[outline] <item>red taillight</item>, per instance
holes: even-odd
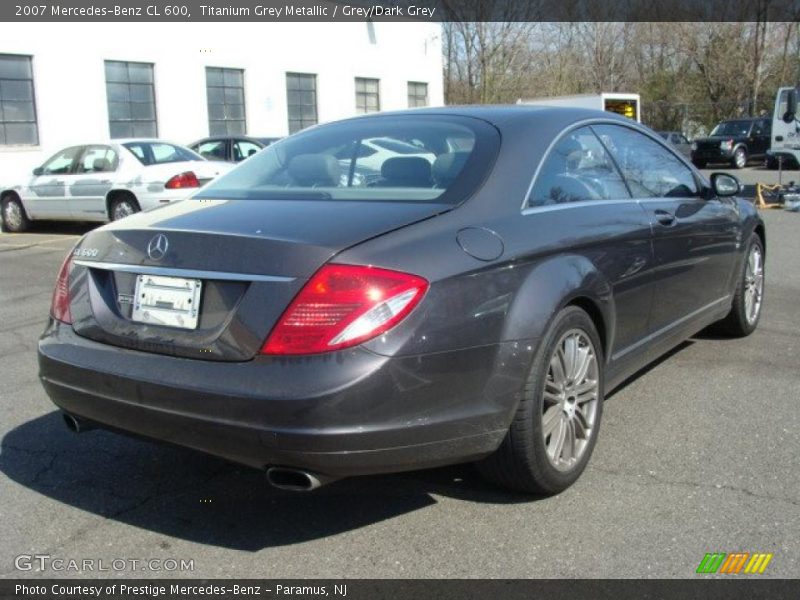
[[[193,188],[200,187],[200,184],[194,172],[188,171],[174,176],[167,181],[165,185],[165,189],[172,189]]]
[[[424,278],[410,274],[372,267],[335,264],[329,264],[320,269],[306,284],[284,313],[270,334],[261,351],[265,354],[314,354],[353,346],[383,333],[401,321],[420,301],[429,284]]]
[[[51,304],[51,316],[55,319],[71,325],[69,282],[72,265],[72,251],[65,257],[60,269],[57,278]]]

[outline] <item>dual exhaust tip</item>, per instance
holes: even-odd
[[[332,481],[332,478],[307,471],[285,467],[269,467],[266,471],[266,476],[270,485],[281,490],[297,492],[307,492],[312,491]],[[68,429],[76,434],[95,429],[94,424],[64,411],[63,418]]]

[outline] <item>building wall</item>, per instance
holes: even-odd
[[[158,137],[186,144],[209,134],[205,73],[206,66],[244,69],[247,134],[257,136],[283,136],[289,132],[285,72],[317,74],[317,109],[320,123],[355,115],[355,77],[379,78],[381,110],[407,109],[407,82],[412,81],[428,82],[429,105],[443,105],[442,65],[440,27],[434,23],[161,23],[132,25],[123,23],[20,23],[5,28],[0,39],[0,54],[32,55],[32,62],[39,137],[39,146],[0,146],[0,184],[18,179],[59,149],[69,145],[109,139],[104,60],[115,60],[154,63]]]

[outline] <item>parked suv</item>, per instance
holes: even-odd
[[[764,159],[771,143],[771,121],[765,117],[755,119],[736,119],[722,121],[713,129],[709,137],[696,139],[692,145],[692,162],[699,168],[704,168],[707,163],[728,163],[735,168],[744,168],[750,159]]]

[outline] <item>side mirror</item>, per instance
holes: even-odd
[[[795,119],[797,111],[798,98],[797,95],[797,88],[789,91],[787,98],[787,109],[782,118],[783,121],[787,123],[792,123]]]
[[[742,188],[741,182],[734,176],[727,173],[718,172],[711,174],[710,178],[713,191],[719,197],[727,197],[734,196],[740,193]]]
[[[38,176],[42,175],[43,172],[43,168],[41,167],[37,167],[33,169],[32,173],[34,176]]]

